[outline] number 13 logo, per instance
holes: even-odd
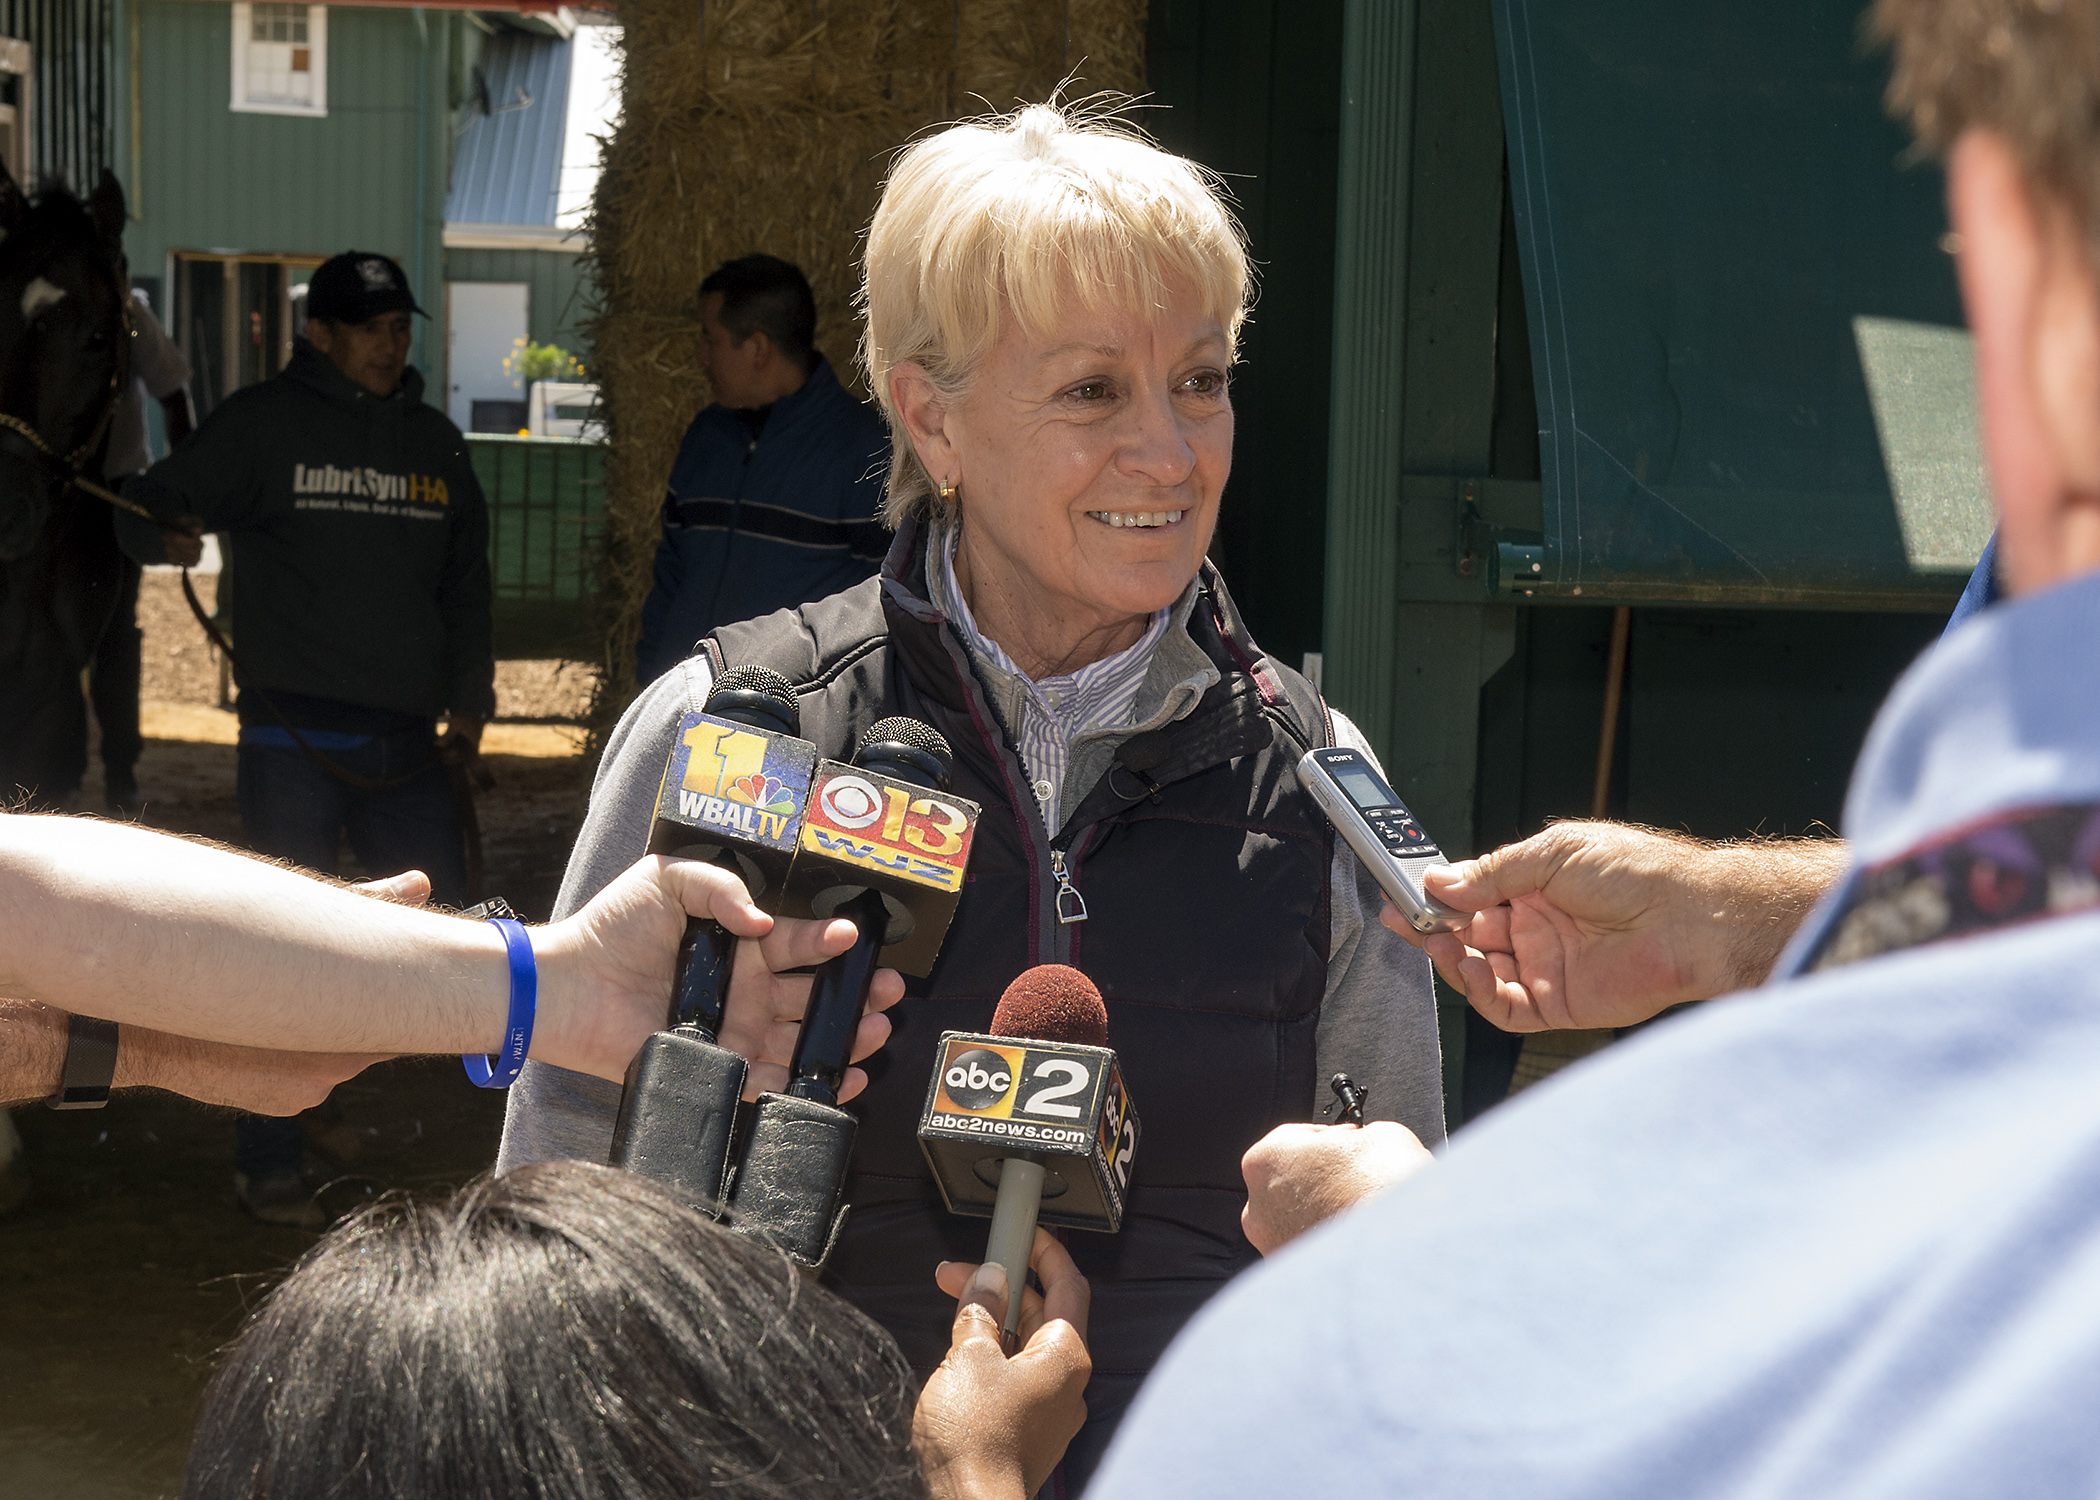
[[[937,858],[949,858],[959,853],[963,846],[961,835],[969,826],[968,818],[957,807],[929,798],[911,799],[908,792],[898,787],[883,787],[886,813],[881,831],[883,841],[893,846],[901,842]],[[937,820],[930,823],[907,824],[910,815]]]

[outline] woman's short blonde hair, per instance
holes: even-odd
[[[1252,289],[1243,235],[1214,179],[1197,164],[1162,150],[1125,123],[1083,117],[1065,105],[1031,106],[1011,115],[953,125],[903,151],[888,179],[870,228],[864,262],[862,362],[892,433],[893,451],[884,517],[892,526],[939,507],[935,487],[913,448],[887,386],[894,365],[914,363],[951,399],[960,395],[999,336],[1008,308],[1033,337],[1053,332],[1074,308],[1164,309],[1171,289],[1194,287],[1234,351]]]

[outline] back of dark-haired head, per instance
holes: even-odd
[[[513,1500],[667,1500],[925,1496],[924,1481],[910,1441],[915,1382],[886,1333],[764,1246],[720,1228],[644,1179],[597,1165],[550,1162],[474,1183],[443,1204],[385,1203],[339,1226],[309,1253],[238,1337],[210,1386],[185,1477],[186,1500]]]
[[[762,252],[727,261],[701,281],[700,297],[718,293],[723,297],[719,319],[740,344],[754,332],[764,332],[784,356],[810,370],[815,365],[815,303],[808,280],[798,266]]]

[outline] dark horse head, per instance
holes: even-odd
[[[0,167],[0,412],[30,427],[50,452],[99,478],[101,453],[118,394],[129,369],[121,238],[125,215],[123,191],[108,170],[85,204],[65,189],[46,186],[31,201]],[[0,562],[21,557],[31,550],[49,518],[63,479],[28,439],[0,422]]]

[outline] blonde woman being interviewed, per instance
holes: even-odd
[[[1279,1122],[1316,1118],[1334,1070],[1369,1085],[1370,1110],[1434,1143],[1443,1137],[1433,996],[1427,961],[1376,923],[1378,895],[1293,777],[1305,748],[1356,735],[1299,676],[1262,655],[1205,556],[1232,458],[1229,374],[1249,296],[1249,266],[1236,224],[1201,170],[1118,127],[1038,106],[1001,120],[950,127],[902,153],[871,225],[866,252],[864,362],[894,437],[886,517],[897,533],[880,578],[815,604],[722,629],[632,706],[612,741],[558,909],[576,906],[641,852],[676,722],[724,665],[766,664],[796,683],[806,737],[843,756],[876,718],[904,713],[937,727],[956,751],[953,790],[985,806],[966,891],[935,970],[889,1012],[895,1034],[868,1064],[848,1222],[826,1280],[893,1332],[916,1367],[931,1368],[944,1354],[952,1304],[932,1283],[935,1262],[981,1259],[984,1222],[947,1217],[914,1136],[940,1031],[984,1029],[1006,982],[1035,963],[1070,962],[1096,981],[1146,1131],[1123,1233],[1068,1238],[1093,1290],[1091,1418],[1066,1461],[1074,1494],[1146,1371],[1197,1306],[1256,1255],[1241,1231],[1241,1153]],[[606,1156],[618,1090],[597,1080],[533,1067],[513,1095],[503,1160]],[[785,1062],[794,1027],[776,1023],[761,1050]]]

